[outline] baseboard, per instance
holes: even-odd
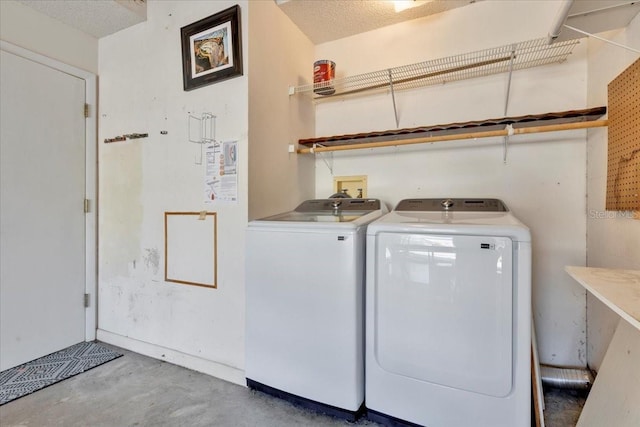
[[[223,380],[246,387],[245,378],[245,374],[243,370],[199,357],[187,354],[179,351],[127,337],[100,329],[97,329],[97,340],[147,356],[210,375]]]

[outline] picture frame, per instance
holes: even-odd
[[[183,87],[186,92],[200,87],[243,75],[240,18],[240,7],[236,5],[222,11],[181,28],[182,57],[183,67]]]
[[[164,281],[169,282],[217,289],[217,212],[164,212],[164,237],[165,243],[164,248],[165,270]]]

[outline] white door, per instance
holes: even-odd
[[[512,390],[512,321],[512,283],[512,242],[509,238],[482,236],[449,236],[426,234],[380,233],[378,237],[377,262],[374,296],[374,348],[376,361],[382,369],[395,374],[419,380],[497,397],[507,396]]]
[[[85,121],[84,117],[85,87],[84,80],[1,50],[0,68],[0,279],[0,371],[9,368],[85,340],[85,311],[83,302],[85,289],[85,222],[83,208],[85,193]]]

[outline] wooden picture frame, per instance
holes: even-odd
[[[183,284],[212,288],[217,288],[217,214],[213,212],[164,212],[165,252],[165,281]]]
[[[202,86],[208,85],[239,76],[243,75],[241,42],[240,7],[236,5],[225,10],[181,28],[182,57],[183,67],[183,87],[186,92]]]

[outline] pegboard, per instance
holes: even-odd
[[[612,81],[608,84],[608,150],[606,210],[640,210],[640,59],[638,59]]]

